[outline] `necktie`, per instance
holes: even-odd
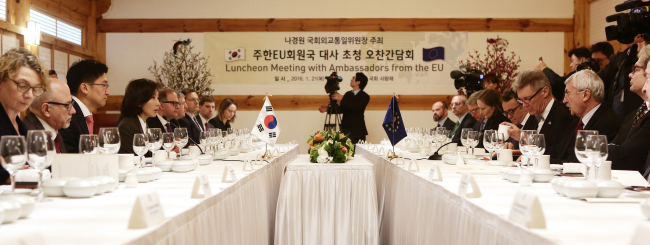
[[[580,120],[575,131],[574,136],[574,138],[576,134],[577,136],[577,132],[584,129],[584,125],[582,120]]]
[[[56,153],[61,153],[60,148],[60,143],[59,145],[60,137],[57,133],[57,136],[55,138],[55,147]]]
[[[520,129],[524,127],[522,126],[524,125],[520,124],[516,126]]]
[[[93,119],[93,115],[88,115],[90,116],[86,116],[85,118],[87,125],[89,133],[89,134],[93,134],[93,127],[94,123]]]
[[[203,131],[203,127],[202,129],[201,124],[198,123],[195,116],[193,114],[191,117],[195,124],[199,129],[202,133]]]
[[[633,123],[634,126],[646,113],[648,108],[647,107],[646,103],[644,101],[640,107],[635,115]]]
[[[170,121],[169,123],[168,121],[167,124],[165,126],[167,130],[168,133],[172,133],[173,131],[171,125]]]
[[[455,125],[453,129],[452,135],[455,135],[455,133],[459,127],[460,125],[460,119]]]
[[[480,130],[483,130],[485,126],[486,122],[484,121],[481,122]]]
[[[209,129],[208,128],[208,123],[206,121],[205,126],[205,130]]]

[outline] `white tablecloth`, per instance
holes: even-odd
[[[457,195],[461,176],[456,166],[436,161],[441,167],[444,182],[432,182],[425,179],[434,161],[419,160],[421,172],[409,172],[399,165],[392,163],[361,147],[357,147],[357,154],[363,155],[375,165],[380,214],[380,244],[578,244],[629,244],[638,224],[650,222],[642,214],[638,203],[589,203],[560,196],[552,190],[550,183],[534,183],[528,188],[502,179],[497,175],[473,174],[482,192],[481,198],[465,198]],[[536,194],[540,201],[546,220],[546,229],[529,229],[510,222],[507,218],[515,196],[518,191],[525,191]],[[406,158],[424,158],[423,156],[398,150],[398,154],[403,153]]]
[[[344,164],[321,164],[309,163],[309,155],[300,155],[295,161],[287,165],[285,174],[282,180],[276,215],[276,226],[275,245],[293,244],[348,245],[378,244],[377,198],[376,193],[373,166],[362,157],[358,156]]]
[[[86,199],[54,198],[50,201],[36,204],[36,208],[30,217],[11,224],[0,225],[0,238],[23,235],[27,231],[37,231],[46,243],[51,245],[62,244],[217,244],[269,244],[273,241],[275,220],[275,210],[281,177],[286,163],[295,158],[300,150],[296,147],[267,164],[253,172],[242,172],[243,161],[214,161],[211,165],[200,166],[194,171],[187,173],[165,172],[159,180],[147,183],[139,183],[137,188],[125,188],[123,182],[117,191]],[[163,224],[145,229],[128,229],[128,221],[137,195],[155,190],[159,196],[166,218]],[[208,173],[213,195],[204,199],[191,199],[190,195],[196,176]],[[221,183],[223,169],[228,164],[232,164],[239,180],[234,183]],[[250,153],[244,153],[225,160],[242,160],[248,157],[253,158],[262,150]]]

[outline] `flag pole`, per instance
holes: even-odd
[[[272,158],[272,155],[268,149],[268,143],[265,143],[265,152],[263,156],[262,155],[262,159],[267,159],[267,160]],[[266,94],[264,98],[262,99],[265,101],[267,100],[269,96],[273,96],[270,93],[266,92]]]
[[[395,112],[394,114],[395,109],[395,105],[393,102],[394,99],[395,101],[395,93],[393,93],[393,97],[391,99],[391,105],[393,121],[392,122],[392,135],[393,135],[392,139],[394,142],[395,138],[394,135],[396,130],[395,125]],[[395,144],[397,143],[392,142],[392,146],[393,150],[392,149],[393,155],[389,157],[391,158],[397,158],[397,156],[395,152]]]

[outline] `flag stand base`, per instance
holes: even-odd
[[[388,153],[393,155],[388,155],[387,153],[387,159],[394,159],[398,158],[398,154],[397,156],[394,152],[390,152],[392,153]]]
[[[261,158],[266,160],[270,160],[272,158],[272,154],[270,150],[267,150]]]

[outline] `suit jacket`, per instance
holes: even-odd
[[[206,128],[206,122],[207,124],[208,129],[213,128],[213,127],[209,122],[209,120],[207,121],[203,119],[200,115],[197,115],[196,118],[201,127],[205,132]]]
[[[648,154],[648,156],[646,160],[645,166],[644,166],[646,169],[644,175],[643,173],[643,177],[647,180],[650,175],[650,154]]]
[[[11,135],[17,135],[15,136],[21,135],[26,136],[28,130],[25,124],[21,121],[19,116],[16,117],[16,122],[18,125],[18,130],[17,132],[9,117],[1,103],[0,104],[0,136]],[[8,172],[2,167],[0,167],[0,184],[6,183],[9,176]]]
[[[225,131],[229,128],[231,128],[231,126],[229,122],[226,122],[226,124],[222,124],[224,123],[217,117],[211,118],[208,122],[212,128],[222,129],[220,130]]]
[[[170,133],[174,133],[174,129],[176,128],[176,125],[172,123],[171,124],[172,131],[171,132],[167,132],[167,128],[163,125],[159,118],[156,116],[157,117],[153,117],[147,118],[146,123],[149,129],[150,128],[160,128],[164,134],[165,132]]]
[[[538,125],[538,121],[536,117],[531,115],[530,115],[527,120],[524,124],[522,130],[537,130]]]
[[[492,115],[487,121],[482,131],[480,129],[481,133],[479,137],[479,142],[477,146],[477,148],[482,148],[484,147],[483,142],[484,131],[487,130],[498,130],[499,125],[503,122],[511,122],[508,118],[501,113],[495,110]]]
[[[342,99],[340,103],[340,113],[343,114],[341,122],[341,131],[347,134],[351,134],[355,136],[354,138],[363,138],[368,134],[367,129],[365,123],[365,119],[364,115],[367,104],[368,105],[370,98],[368,94],[362,90],[355,95],[353,91],[346,92]]]
[[[612,109],[602,104],[595,112],[587,124],[583,126],[583,130],[597,130],[600,135],[607,135],[608,142],[611,142],[617,134],[621,125],[621,122]],[[575,131],[581,119],[576,119],[566,128],[563,139],[561,143],[561,147],[557,148],[556,152],[548,152],[551,156],[551,160],[554,163],[569,162],[579,162],[575,154]]]
[[[455,122],[448,117],[447,117],[443,125],[441,126],[444,127],[448,130],[453,130],[453,129],[455,126],[456,122]],[[437,125],[440,126],[440,124]]]
[[[121,154],[134,154],[133,145],[133,140],[134,134],[139,133],[144,133],[140,122],[137,116],[132,116],[130,117],[124,117],[118,125],[118,129],[120,134],[121,140],[121,146],[119,152]]]
[[[197,124],[193,122],[193,121],[187,112],[185,117],[178,120],[181,128],[187,128],[189,138],[188,143],[189,144],[198,144],[200,141],[200,136],[201,130]]]
[[[564,137],[564,133],[567,129],[567,128],[577,117],[571,115],[570,110],[560,101],[554,101],[550,111],[546,118],[542,127],[539,133],[545,135],[546,154],[556,152],[562,141]]]
[[[460,138],[461,140],[461,135],[463,127],[464,128],[473,128],[476,123],[476,119],[468,112],[464,117],[454,135],[452,139],[453,144],[454,143],[461,143]]]
[[[638,121],[636,125],[632,125],[635,113],[633,111],[624,121],[618,134],[612,142],[616,146],[610,146],[609,151],[608,160],[612,161],[612,169],[617,170],[636,170],[642,173],[646,172],[645,166],[648,153],[650,150],[650,144],[647,143],[650,139],[650,117],[647,113]]]
[[[59,134],[63,139],[64,145],[65,143],[66,152],[73,153],[79,153],[79,139],[81,134],[89,134],[89,132],[85,118],[78,103],[75,103],[74,106],[76,113],[72,115],[71,123],[69,127],[64,129],[59,129]]]
[[[45,130],[45,129],[41,122],[37,117],[36,115],[30,112],[24,117],[23,121],[28,129],[29,130]],[[60,153],[67,153],[66,150],[65,145],[62,139],[62,137],[56,137],[55,139],[60,147],[59,149]]]

